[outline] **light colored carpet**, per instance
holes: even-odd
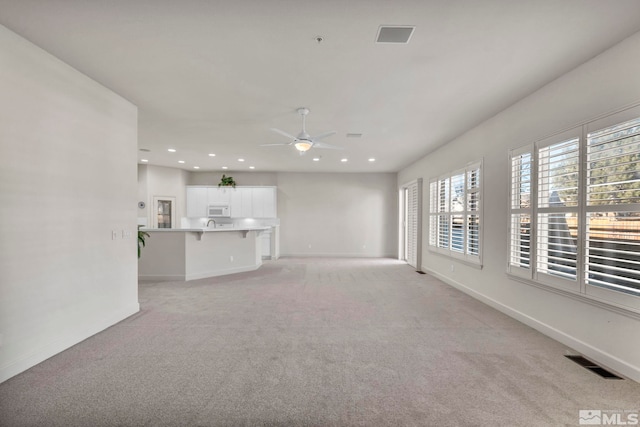
[[[579,409],[639,410],[640,384],[627,380],[605,380],[563,357],[570,349],[427,275],[419,275],[404,263],[389,259],[289,259],[267,262],[259,271],[197,281],[140,284],[141,312],[0,385],[0,426],[470,426],[537,426],[578,425]]]

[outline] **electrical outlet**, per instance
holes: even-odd
[[[117,230],[112,230],[112,240],[116,240],[118,236],[118,234]]]
[[[232,262],[234,261],[234,258],[231,254],[229,258],[231,263]]]
[[[450,271],[453,272],[455,271],[454,265],[452,263],[450,266]]]
[[[131,231],[127,230],[122,230],[122,238],[125,239],[131,238]]]

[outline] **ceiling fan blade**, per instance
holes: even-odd
[[[312,140],[319,140],[332,135],[336,134],[336,132],[334,131],[330,132],[328,132],[315,136],[311,137]]]
[[[289,142],[291,143],[278,143],[264,144],[259,145],[261,146],[288,146],[292,145],[293,142]]]
[[[333,149],[339,150],[343,150],[344,148],[345,147],[340,147],[328,144],[321,142],[314,142],[313,147],[314,148]]]
[[[290,139],[295,140],[296,138],[296,137],[291,135],[286,132],[283,131],[276,128],[271,128],[270,130],[274,132],[278,133]]]

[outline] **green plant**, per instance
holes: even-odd
[[[142,226],[138,226],[138,258],[140,258],[141,254],[141,248],[145,246],[145,239],[151,236],[147,232],[141,231],[139,228]]]
[[[231,186],[234,188],[236,187],[236,183],[233,178],[233,177],[230,176],[228,177],[223,174],[220,182],[218,185],[218,187],[223,186]]]

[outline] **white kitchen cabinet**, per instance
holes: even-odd
[[[252,194],[253,188],[249,187],[237,187],[230,193],[230,198],[231,218],[252,218]]]
[[[208,205],[223,204],[229,204],[232,218],[277,218],[276,197],[277,187],[238,187],[234,188],[228,187],[198,186],[187,186],[187,217],[194,218],[198,218],[207,217]]]
[[[272,256],[271,251],[271,238],[272,234],[270,230],[263,232],[263,233],[261,237],[262,241],[262,258],[265,259],[271,259]]]
[[[207,216],[208,196],[208,187],[187,187],[186,192],[186,216],[192,218],[202,218]]]
[[[208,187],[208,204],[212,205],[213,204],[226,204],[230,203],[231,198],[231,194],[236,190],[232,187]]]
[[[255,218],[276,218],[276,187],[253,187],[252,200],[253,204],[252,215]]]
[[[243,218],[250,218],[254,217],[253,214],[253,204],[252,195],[255,188],[241,188],[241,205],[242,207],[240,216]]]

